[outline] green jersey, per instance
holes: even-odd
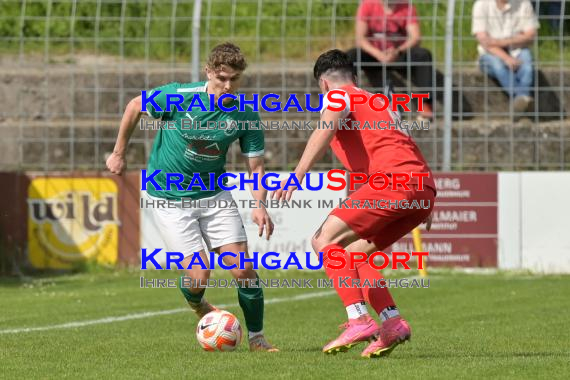
[[[151,196],[170,199],[190,198],[199,199],[212,196],[222,191],[217,183],[210,185],[210,173],[214,173],[216,179],[225,172],[226,155],[231,144],[238,139],[242,153],[248,157],[262,156],[264,152],[264,135],[261,129],[251,129],[259,125],[259,114],[249,107],[245,107],[245,112],[239,112],[239,102],[235,100],[223,106],[230,108],[235,105],[237,110],[229,112],[223,111],[216,106],[211,109],[209,96],[206,91],[207,81],[186,84],[172,83],[154,89],[149,93],[148,98],[156,91],[162,92],[154,97],[154,101],[163,111],[157,110],[151,105],[147,105],[147,113],[152,117],[164,121],[172,127],[158,130],[149,159],[147,177],[157,170],[162,170],[153,179],[163,190],[156,190],[152,184],[147,185],[147,191]],[[184,99],[180,105],[181,111],[175,106],[166,109],[166,94],[180,94]],[[172,182],[167,189],[167,173],[180,173],[185,179],[179,184],[182,190]],[[197,172],[207,190],[203,190],[193,178]],[[199,96],[206,110],[201,110],[194,96]]]

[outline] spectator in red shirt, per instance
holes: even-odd
[[[397,71],[407,78],[407,68],[411,67],[412,80],[420,92],[430,92],[430,102],[424,104],[424,112],[420,112],[420,117],[426,119],[433,119],[433,114],[431,104],[434,98],[432,83],[432,57],[430,51],[420,46],[421,34],[415,7],[409,4],[409,0],[363,0],[357,11],[355,32],[357,47],[347,52],[357,68],[361,66],[373,86],[382,88],[383,84],[377,82],[379,74],[383,80],[386,74],[384,69]]]

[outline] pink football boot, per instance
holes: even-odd
[[[409,324],[402,318],[398,316],[398,317],[391,318],[385,321],[380,328],[380,332],[377,340],[372,342],[363,352],[361,356],[369,358],[375,358],[389,355],[396,346],[411,339],[411,330]]]
[[[323,348],[323,352],[330,354],[335,354],[339,352],[345,352],[352,347],[361,342],[370,340],[379,333],[379,328],[375,320],[368,315],[364,315],[356,319],[349,319],[349,321],[340,326],[346,330],[337,338],[329,343]]]

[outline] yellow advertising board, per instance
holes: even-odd
[[[68,269],[81,262],[92,261],[103,264],[112,264],[117,263],[119,226],[118,213],[118,188],[113,180],[106,178],[42,178],[33,179],[28,189],[28,240],[29,258],[32,265],[38,268],[53,268]]]

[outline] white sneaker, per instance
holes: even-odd
[[[517,96],[514,100],[513,105],[514,111],[517,112],[523,112],[527,111],[529,104],[532,102],[533,98],[529,96]]]

